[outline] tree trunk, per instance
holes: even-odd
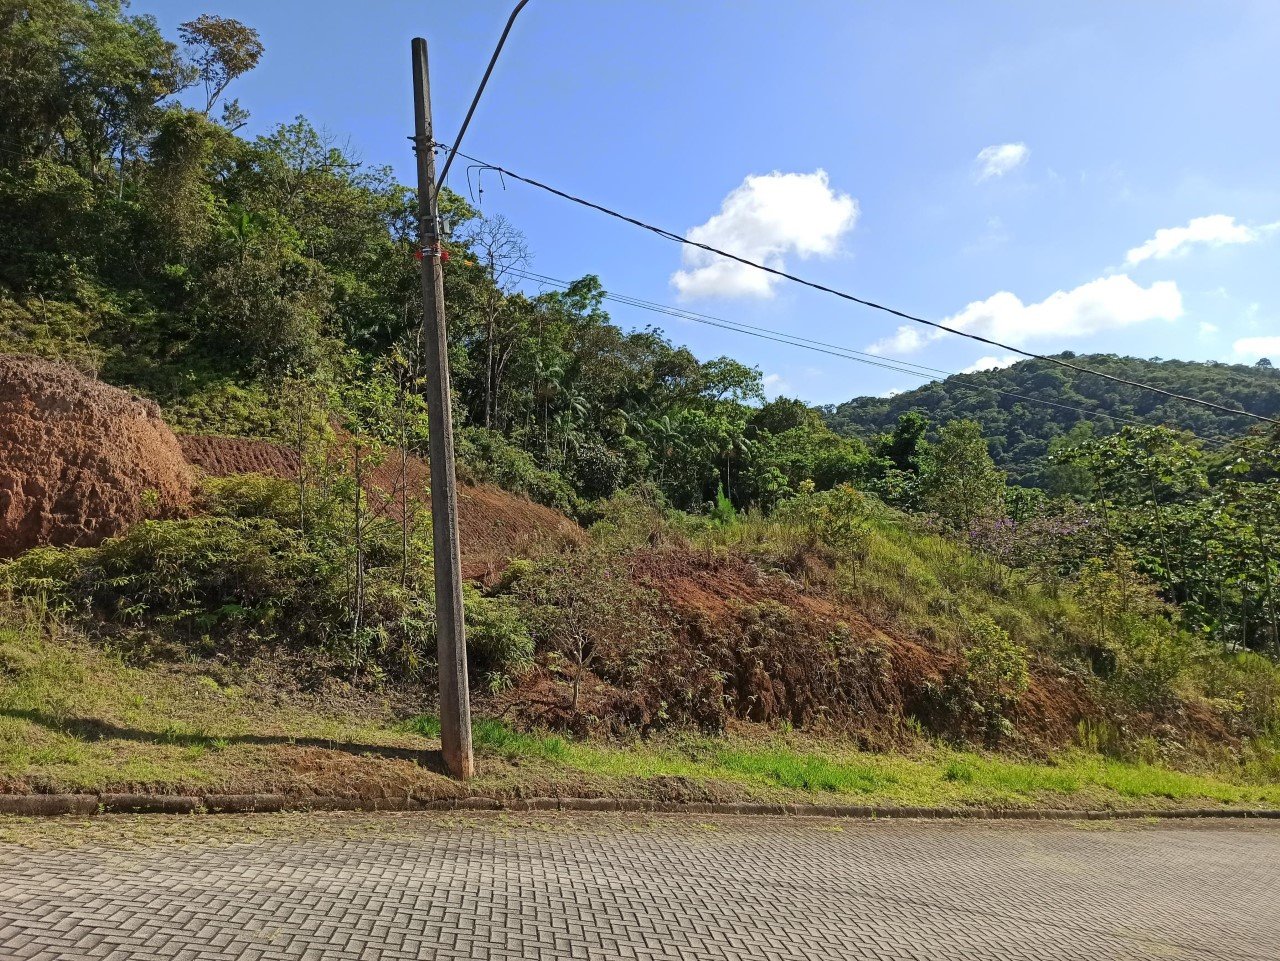
[[[485,411],[484,420],[486,429],[492,429],[495,374],[495,311],[491,304],[486,316],[486,341],[487,353],[486,376]]]
[[[1255,532],[1258,542],[1262,561],[1266,594],[1270,625],[1270,644],[1273,654],[1280,650],[1280,637],[1277,633],[1277,614],[1270,568],[1271,560],[1266,541],[1260,524],[1255,526]]]
[[[402,507],[402,539],[401,588],[407,587],[407,580],[409,545],[409,525],[410,517],[408,481],[407,474],[408,452],[408,439],[406,401],[403,381],[401,381],[399,398],[401,423],[400,451],[401,455],[400,474],[400,483]]]
[[[363,602],[363,535],[362,512],[362,467],[359,442],[354,442],[355,513],[354,528],[355,550],[354,591],[353,604],[353,642],[358,635],[361,626]]]
[[[296,450],[298,458],[297,478],[298,486],[299,512],[299,526],[303,534],[307,534],[306,493],[306,470],[305,466],[307,453],[306,447],[304,399],[299,401],[296,420],[297,440]]]

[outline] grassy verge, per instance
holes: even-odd
[[[34,628],[0,627],[0,791],[282,792],[292,794],[453,796],[461,790],[430,762],[438,746],[439,724],[429,715],[410,716],[403,702],[345,691],[303,695],[248,672],[231,681],[213,664],[134,666],[73,638],[53,638]],[[856,752],[846,744],[753,728],[723,737],[682,735],[618,744],[518,732],[495,720],[479,720],[473,729],[481,773],[469,789],[479,795],[505,797],[542,795],[640,797],[668,800],[753,800],[892,805],[1105,808],[1226,805],[1280,807],[1280,782],[1245,779],[1240,771],[1193,775],[1152,765],[1123,763],[1084,751],[1067,751],[1048,764],[922,745],[908,755]]]
[[[1280,807],[1280,784],[1247,784],[1217,776],[1185,773],[1154,765],[1118,761],[1082,751],[1065,751],[1051,762],[1032,762],[924,745],[909,755],[865,753],[831,743],[765,733],[716,738],[684,737],[622,746],[521,734],[490,721],[476,725],[477,749],[513,760],[569,768],[590,776],[623,782],[673,778],[735,785],[754,798],[917,806],[1084,807],[1113,808],[1202,804]]]

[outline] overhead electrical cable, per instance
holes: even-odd
[[[889,357],[882,357],[824,342],[802,338],[767,328],[762,328],[684,310],[606,291],[603,297],[615,302],[722,329],[832,356],[928,380],[935,380],[938,374],[952,379],[971,375],[961,372],[951,372]],[[989,391],[1016,399],[1137,426],[1151,426],[1147,422],[1104,411],[1098,411],[1026,395],[985,384],[961,383],[955,385],[969,391]],[[571,286],[570,282],[510,267],[505,271],[528,280],[565,288]]]
[[[1011,352],[1030,359],[1035,359],[1083,374],[1089,374],[1127,386],[1148,391],[1187,403],[1280,426],[1280,420],[1182,394],[1105,372],[1073,364],[1061,358],[1036,353],[938,322],[929,320],[784,271],[691,239],[558,189],[542,182],[458,151],[457,155],[533,187],[640,228],[676,243],[704,251],[793,282],[905,320]],[[451,149],[445,144],[436,144],[442,149]]]
[[[453,145],[445,160],[436,185],[437,189],[444,184],[459,146],[464,137],[500,54],[517,17],[530,0],[520,0],[512,12],[501,35],[472,101]]]

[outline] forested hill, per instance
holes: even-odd
[[[933,429],[953,419],[966,418],[980,422],[995,461],[1017,482],[1036,485],[1051,441],[1087,423],[1097,435],[1109,434],[1124,425],[1111,416],[1189,430],[1211,443],[1245,432],[1258,423],[1246,416],[1234,416],[1098,377],[1081,374],[1042,361],[1026,360],[1007,368],[953,376],[889,397],[861,397],[823,409],[828,424],[840,433],[867,438],[891,430],[901,414],[915,410],[927,416]],[[1264,360],[1253,366],[1125,357],[1108,354],[1076,355],[1068,351],[1057,356],[1081,366],[1156,386],[1180,394],[1271,417],[1280,417],[1280,371]]]

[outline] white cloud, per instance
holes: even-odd
[[[972,364],[958,372],[965,374],[1009,367],[1023,358],[1019,355],[1012,354],[1001,357],[985,356],[980,358]]]
[[[858,202],[852,196],[832,190],[824,169],[808,174],[775,172],[765,175],[751,175],[725,197],[719,213],[687,232],[688,238],[778,269],[785,268],[785,256],[793,253],[801,257],[832,255],[842,236],[855,226],[859,212]],[[671,282],[682,297],[771,297],[778,279],[754,268],[687,246],[683,256],[684,268],[671,276]]]
[[[1234,352],[1237,356],[1248,359],[1255,359],[1266,357],[1280,361],[1280,336],[1265,336],[1239,339],[1233,345]]]
[[[894,335],[875,342],[867,348],[868,353],[890,355],[896,353],[908,353],[919,349],[926,343],[920,327],[907,325],[899,326]]]
[[[1127,265],[1136,265],[1151,259],[1161,260],[1184,255],[1194,246],[1201,245],[1215,247],[1256,242],[1272,225],[1257,230],[1244,224],[1238,224],[1233,216],[1217,214],[1192,219],[1186,226],[1158,229],[1154,236],[1140,246],[1130,249],[1126,257]]]
[[[1207,322],[1201,322],[1199,325],[1199,331],[1201,336],[1205,337],[1209,337],[1215,334],[1219,331],[1219,327],[1217,325]]]
[[[1090,335],[1153,320],[1175,320],[1183,314],[1182,298],[1175,282],[1161,281],[1144,288],[1125,274],[1096,279],[1068,291],[1058,291],[1039,303],[1025,304],[1011,292],[1001,291],[981,301],[975,301],[942,322],[948,326],[1000,341],[1019,345],[1035,340],[1061,340]],[[867,348],[871,353],[908,352],[947,335],[944,331],[934,331],[922,336],[916,328],[900,327],[894,336],[877,342]]]
[[[762,387],[765,393],[777,396],[788,395],[792,393],[792,386],[780,374],[772,373],[762,377]]]
[[[975,159],[977,180],[982,181],[992,177],[1001,177],[1025,163],[1029,157],[1030,151],[1025,143],[1018,142],[987,146],[981,150]]]
[[[1173,320],[1183,315],[1182,300],[1175,282],[1159,281],[1145,289],[1126,275],[1121,274],[1091,281],[1068,291],[1058,291],[1039,303],[1025,304],[1013,293],[1002,291],[984,300],[972,303],[946,321],[948,325],[1003,341],[1019,343],[1035,339],[1078,337],[1156,319]]]

